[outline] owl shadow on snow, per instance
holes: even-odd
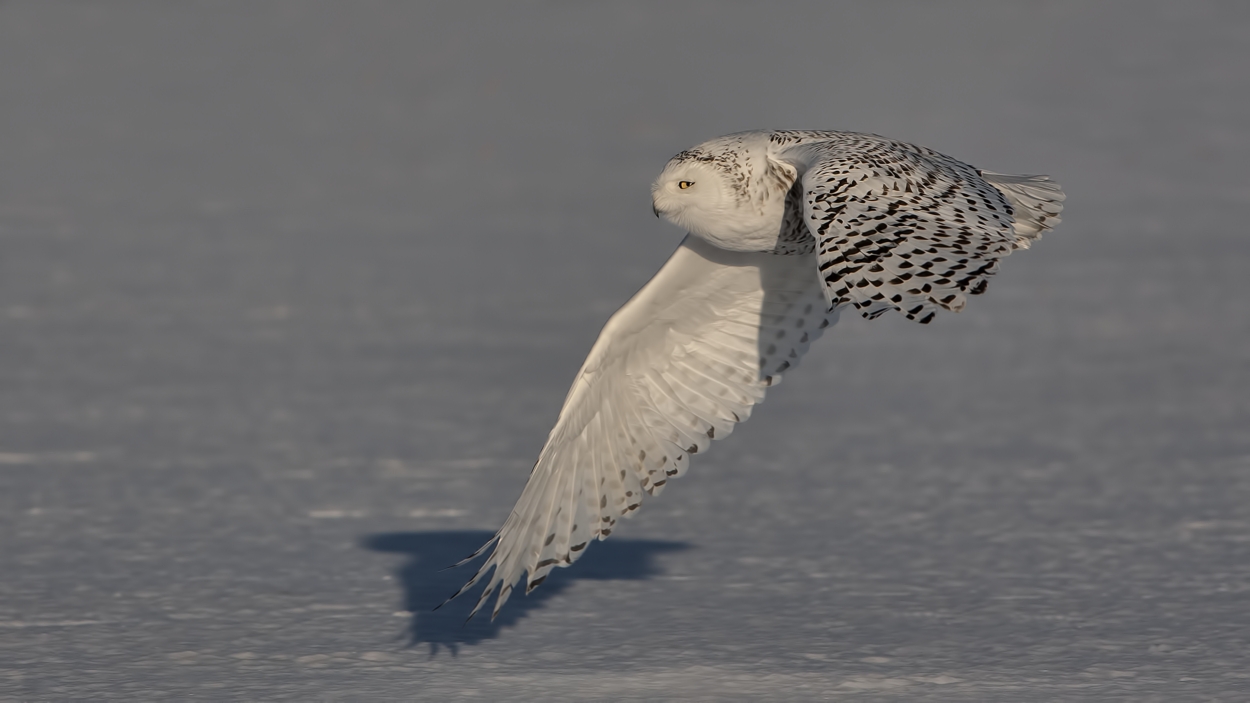
[[[431,531],[383,533],[364,536],[359,542],[362,547],[374,551],[407,555],[408,559],[397,568],[396,575],[403,587],[404,609],[412,614],[406,635],[409,647],[428,642],[431,656],[444,646],[455,656],[460,645],[472,645],[497,637],[502,629],[515,625],[532,611],[542,610],[548,600],[558,595],[574,580],[635,580],[644,579],[660,574],[653,557],[662,553],[690,548],[687,543],[658,540],[614,539],[593,545],[574,566],[553,570],[541,586],[526,596],[521,584],[495,620],[490,619],[493,598],[470,622],[466,620],[482,588],[481,583],[452,602],[434,610],[471,577],[482,559],[460,568],[447,569],[485,543],[494,534],[486,531]]]

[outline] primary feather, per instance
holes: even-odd
[[[730,433],[803,354],[848,304],[870,319],[892,309],[927,324],[939,309],[959,311],[969,295],[982,292],[1000,257],[1025,247],[1059,222],[1063,192],[1044,176],[1011,176],[984,172],[932,150],[872,135],[826,131],[743,132],[713,140],[674,156],[652,188],[655,211],[691,232],[660,271],[608,321],[578,374],[519,500],[499,532],[465,562],[491,550],[483,566],[453,598],[485,579],[486,583],[470,618],[496,594],[494,617],[524,574],[528,591],[541,584],[553,567],[572,565],[595,539],[606,539],[617,523],[687,469],[689,458]]]

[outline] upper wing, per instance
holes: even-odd
[[[472,613],[476,613],[498,587],[497,614],[523,572],[528,571],[528,590],[538,586],[554,566],[567,566],[580,557],[591,540],[607,538],[619,517],[633,514],[645,494],[657,495],[668,479],[684,472],[690,455],[707,448],[711,440],[727,436],[737,422],[745,421],[764,394],[837,316],[827,312],[814,255],[792,256],[724,251],[689,235],[655,277],[608,321],[578,375],[518,502],[498,534],[473,556],[495,545],[487,561],[458,595],[495,569]]]
[[[779,151],[779,158],[795,167],[801,175],[804,220],[816,240],[820,269],[830,307],[850,303],[871,319],[893,308],[922,323],[930,322],[938,309],[961,310],[968,295],[984,292],[988,276],[997,271],[997,260],[1030,243],[1058,223],[1064,194],[1047,176],[1011,176],[985,172],[929,149],[870,135],[847,133],[818,133],[812,141],[796,143]]]

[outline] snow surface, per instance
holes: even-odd
[[[0,3],[0,699],[444,700],[545,699],[1245,700],[1250,684],[1250,114],[1250,6],[1240,3],[449,3],[312,3]],[[672,153],[716,135],[747,128],[844,128],[914,140],[993,171],[1052,173],[1070,194],[1060,231],[1006,261],[985,297],[925,328],[895,317],[871,323],[845,316],[753,417],[614,535],[528,597],[514,597],[499,620],[460,625],[472,600],[428,612],[470,572],[437,570],[479,545],[507,516],[579,363],[606,317],[656,270],[682,236],[650,213],[648,184]]]

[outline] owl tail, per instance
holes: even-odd
[[[1059,185],[1044,175],[1011,175],[982,171],[982,177],[1002,192],[1013,208],[1015,241],[1016,248],[1026,249],[1045,232],[1059,224],[1061,220],[1059,216],[1063,208],[1062,203],[1066,197]]]

